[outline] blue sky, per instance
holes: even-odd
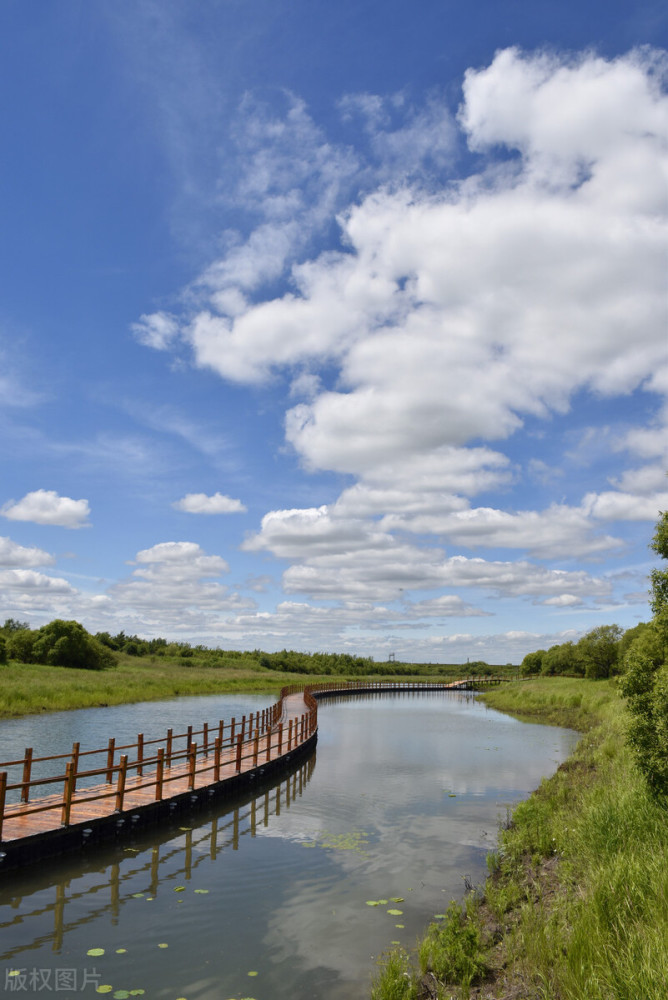
[[[332,650],[409,660],[519,662],[525,653],[615,622],[626,628],[648,618],[647,577],[655,561],[648,546],[659,511],[668,509],[667,100],[668,32],[663,3],[441,2],[261,0],[81,2],[36,5],[7,0],[0,11],[1,134],[0,325],[0,613],[39,626],[55,617],[76,618],[90,629],[165,636],[223,648]]]

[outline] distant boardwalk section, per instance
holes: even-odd
[[[244,794],[258,778],[287,773],[314,749],[317,738],[317,700],[333,696],[441,690],[473,690],[502,681],[497,677],[469,677],[455,682],[337,682],[284,688],[276,704],[249,715],[175,734],[171,728],[162,739],[145,740],[141,733],[134,744],[118,745],[112,736],[104,748],[83,751],[76,742],[69,752],[48,757],[35,757],[29,747],[21,758],[0,763],[0,872],[52,856],[121,837],[144,825],[158,824],[215,799]]]

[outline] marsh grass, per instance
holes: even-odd
[[[116,653],[117,665],[109,669],[98,671],[12,662],[0,666],[0,718],[4,718],[55,711],[113,705],[195,695],[243,693],[268,695],[268,701],[278,696],[281,688],[291,684],[311,684],[336,680],[365,680],[360,676],[323,675],[283,672],[266,668],[250,657],[225,659],[171,658],[151,655],[140,657]],[[414,675],[374,675],[370,681],[425,681],[424,673]],[[456,676],[461,676],[467,672],[460,667]],[[448,679],[436,674],[434,680]]]
[[[372,985],[371,1000],[417,1000],[418,994],[418,989],[409,955],[402,949],[395,949],[382,957],[379,963],[381,972]]]
[[[261,668],[231,666],[215,667],[195,665],[191,666],[157,657],[121,657],[116,667],[103,671],[91,671],[44,665],[22,664],[13,661],[0,667],[0,718],[55,711],[166,699],[181,696],[234,693],[267,693],[268,697],[277,696],[282,686],[305,680],[297,675],[279,673]],[[322,678],[307,678],[311,681]]]
[[[459,984],[465,992],[475,982],[481,979],[486,971],[486,964],[482,948],[483,938],[482,931],[476,919],[470,919],[473,903],[472,899],[464,909],[460,904],[453,900],[450,904],[442,924],[431,924],[419,948],[420,967],[423,974],[432,972],[440,982]]]
[[[551,678],[491,690],[483,696],[486,702],[537,722],[542,718],[563,724],[577,718],[585,733],[572,756],[524,802],[515,809],[511,822],[501,824],[497,849],[487,860],[491,872],[482,899],[467,906],[466,921],[477,933],[477,952],[489,971],[482,984],[462,974],[459,988],[454,990],[448,973],[438,985],[420,988],[419,972],[413,972],[418,997],[530,997],[553,1000],[665,1000],[668,991],[668,807],[650,795],[625,743],[626,713],[613,681],[599,682]],[[437,932],[428,930],[425,942]]]

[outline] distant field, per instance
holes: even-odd
[[[282,687],[294,683],[316,683],[342,679],[361,680],[365,674],[319,674],[285,671],[265,667],[248,655],[227,661],[191,658],[185,665],[183,660],[157,656],[138,657],[120,654],[115,668],[97,671],[13,662],[0,666],[0,718],[5,718],[54,711],[164,699],[181,696],[228,693],[263,693],[276,697]],[[403,680],[433,678],[443,679],[466,676],[467,665],[418,664],[388,663],[388,673],[381,673],[382,664],[375,664],[376,671],[369,679]],[[494,666],[489,669],[501,672],[515,672],[517,668]]]

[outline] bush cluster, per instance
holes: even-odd
[[[30,629],[29,624],[8,618],[0,631],[1,642],[0,653],[4,650],[4,661],[0,658],[0,662],[5,662],[9,658],[25,663],[34,663],[83,669],[100,670],[114,665],[115,661],[112,653],[93,636],[79,622],[57,619],[36,630]]]

